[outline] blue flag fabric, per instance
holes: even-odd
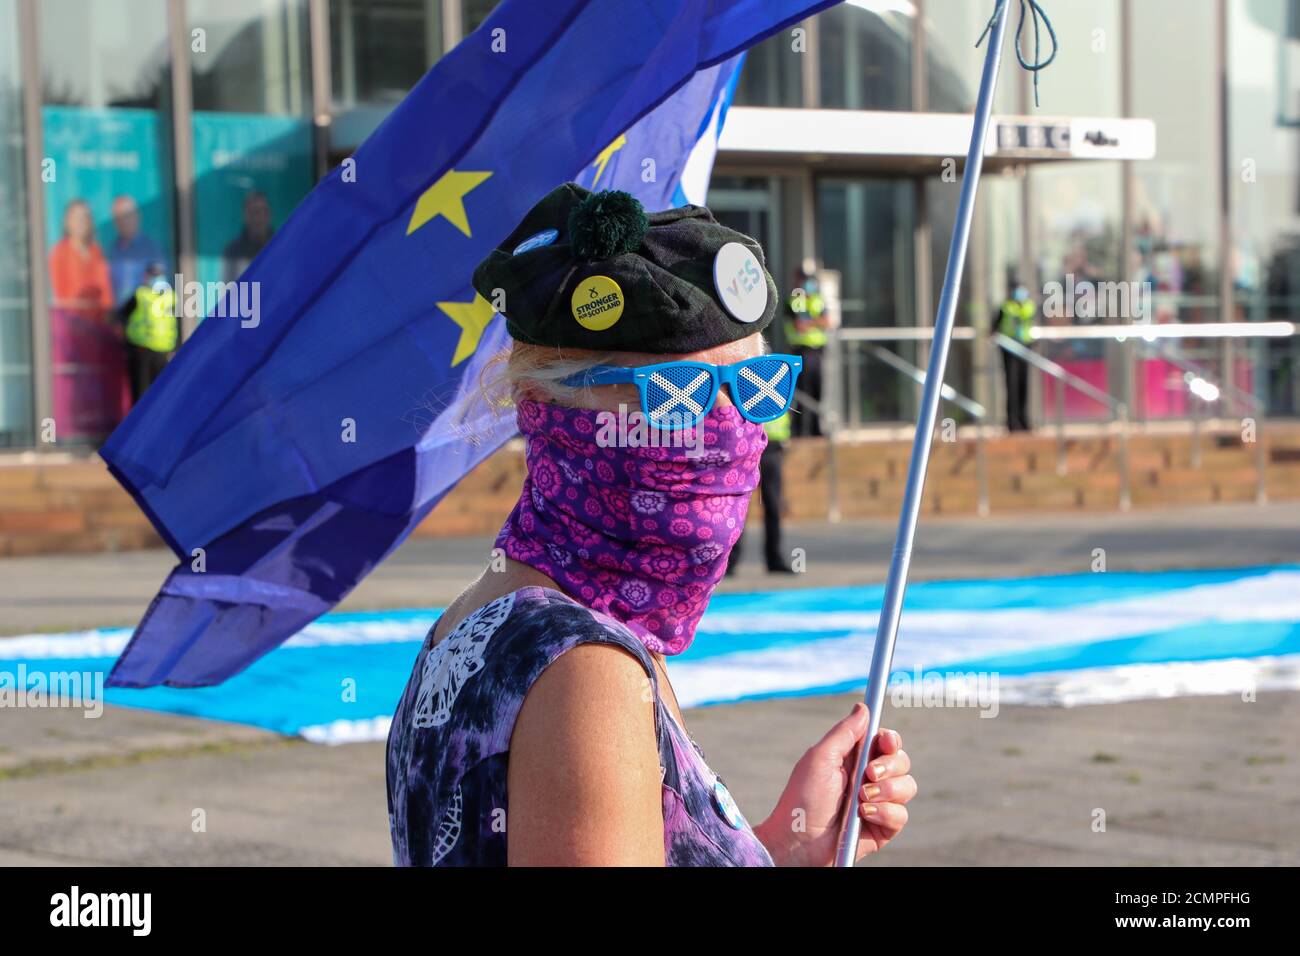
[[[113,474],[130,491],[181,560],[156,596],[110,676],[111,686],[207,686],[237,673],[334,605],[395,548],[461,478],[515,432],[513,418],[483,399],[484,369],[508,343],[503,322],[469,284],[473,268],[545,192],[572,178],[591,188],[627,188],[652,209],[703,199],[712,153],[744,48],[832,3],[826,0],[505,0],[479,29],[438,62],[353,156],[316,186],[100,451]]]

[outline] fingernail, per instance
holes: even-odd
[[[881,793],[881,788],[877,786],[868,786],[863,788],[863,794],[862,799],[869,801]]]
[[[884,775],[886,768],[883,763],[876,763],[872,765],[872,770],[873,778],[878,780]]]
[[[870,816],[876,814],[878,811],[878,807],[871,804],[863,804],[861,808],[861,812],[863,816]]]

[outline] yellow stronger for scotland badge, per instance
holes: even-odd
[[[597,274],[580,281],[572,294],[571,307],[575,320],[584,327],[593,331],[603,331],[614,325],[623,314],[624,298],[620,287],[612,278]]]

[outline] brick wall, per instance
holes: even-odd
[[[75,461],[60,461],[43,464],[0,463],[0,556],[127,550],[160,546],[161,540],[128,494],[116,483],[98,457]]]
[[[161,542],[128,495],[115,483],[98,458],[32,464],[0,459],[0,555],[119,550],[159,546]],[[1001,436],[986,441],[990,507],[994,513],[1115,510],[1119,505],[1118,444],[1114,435],[1068,439],[1063,474],[1058,472],[1058,443],[1052,435]],[[1206,432],[1200,438],[1200,467],[1194,467],[1194,436],[1183,434],[1134,434],[1129,443],[1131,501],[1134,508],[1255,501],[1257,446],[1243,443],[1238,432]],[[496,533],[517,497],[524,475],[521,445],[514,441],[472,471],[415,533],[438,536]],[[841,514],[846,518],[895,516],[900,507],[910,450],[908,440],[839,444],[835,454]],[[975,514],[978,502],[976,445],[963,437],[958,443],[935,442],[923,508],[928,515]],[[829,455],[824,440],[794,440],[787,453],[785,483],[789,519],[820,520],[827,516]],[[1270,423],[1263,433],[1268,493],[1271,500],[1300,500],[1300,424]],[[750,513],[752,521],[762,516],[757,500]]]

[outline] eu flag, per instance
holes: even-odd
[[[241,277],[242,301],[260,304],[254,316],[232,309],[209,316],[100,452],[117,478],[130,491],[181,560],[150,606],[109,679],[114,686],[206,686],[237,673],[337,603],[400,543],[457,481],[514,433],[513,416],[492,413],[477,397],[482,366],[508,344],[503,322],[469,284],[473,268],[541,196],[563,181],[631,191],[651,210],[690,200],[699,202],[739,56],[753,43],[827,6],[830,0],[505,0],[483,25],[435,65],[354,155],[320,182]]]

